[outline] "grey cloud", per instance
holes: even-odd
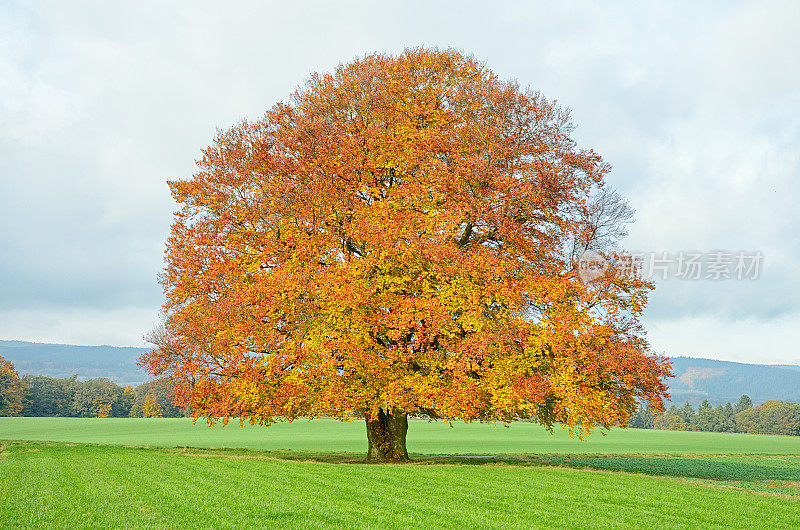
[[[0,5],[0,266],[0,313],[8,324],[0,330],[8,338],[74,340],[138,344],[162,301],[156,278],[173,207],[164,180],[189,176],[202,148],[210,142],[216,128],[259,116],[276,101],[283,99],[310,73],[373,51],[399,52],[408,45],[455,46],[484,60],[502,77],[515,78],[572,108],[580,143],[603,154],[615,167],[609,181],[632,200],[639,213],[627,245],[636,250],[763,250],[768,263],[761,280],[744,286],[661,282],[652,298],[647,317],[657,331],[683,319],[713,319],[713,333],[723,333],[744,319],[780,327],[800,324],[791,311],[799,296],[800,240],[794,235],[800,216],[795,198],[800,167],[800,71],[796,61],[800,7],[791,2],[689,3],[681,5],[602,5],[580,2],[567,5],[419,2],[384,4],[363,2],[263,3],[113,3],[7,2]],[[797,353],[788,343],[782,347],[786,360]],[[669,333],[661,333],[658,344],[670,348]],[[105,321],[114,322],[115,332],[103,331]]]

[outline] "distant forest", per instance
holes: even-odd
[[[74,375],[68,378],[57,378],[41,375],[19,375],[13,364],[0,356],[0,416],[121,417],[179,417],[185,415],[185,411],[174,406],[172,392],[166,379],[162,378],[135,386],[127,385],[123,387],[105,378],[99,378],[81,381]],[[788,435],[800,436],[800,404],[772,400],[755,407],[750,396],[742,395],[734,407],[730,402],[714,407],[705,399],[696,411],[688,401],[680,408],[673,405],[656,417],[647,406],[639,408],[627,426],[633,428]]]
[[[800,436],[800,403],[769,401],[755,408],[751,399],[748,395],[742,395],[735,406],[729,402],[724,405],[713,407],[705,399],[696,410],[687,402],[681,407],[672,406],[654,418],[649,407],[645,406],[640,408],[627,426],[634,428],[669,430],[743,433]]]
[[[714,406],[737,401],[742,394],[750,396],[754,404],[761,404],[770,400],[800,402],[800,365],[759,365],[685,357],[672,357],[674,377],[668,381],[671,396],[670,404],[681,405],[687,401],[696,408],[705,400]],[[46,344],[16,341],[0,341],[0,355],[12,362],[21,374],[43,375],[59,378],[68,378],[75,374],[80,381],[99,378],[106,378],[121,386],[131,385],[136,386],[149,380],[148,376],[137,364],[138,357],[148,348],[101,346],[77,346],[58,344]]]
[[[0,357],[0,416],[107,417],[179,417],[184,415],[182,410],[173,405],[173,394],[165,379],[157,379],[134,387],[130,385],[122,387],[107,379],[99,378],[80,382],[76,376],[65,378],[26,375],[20,378],[11,365]]]

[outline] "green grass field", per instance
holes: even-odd
[[[604,436],[597,432],[583,441],[571,438],[565,430],[557,429],[552,435],[542,427],[531,423],[514,423],[510,427],[476,423],[454,423],[413,421],[409,423],[408,448],[412,454],[515,454],[519,453],[558,454],[800,454],[800,437],[621,429],[612,430]],[[240,428],[238,422],[210,427],[200,421],[195,425],[188,419],[161,419],[17,418],[0,418],[0,439],[52,441],[170,447],[184,446],[210,448],[247,448],[264,450],[323,451],[366,453],[366,431],[362,421],[347,423],[323,419],[308,422],[301,420],[290,423],[278,423],[268,427],[246,425]]]
[[[415,462],[405,465],[362,465],[366,443],[363,425],[321,421],[254,427],[192,425],[188,420],[0,418],[0,440],[18,440],[0,442],[0,528],[13,527],[401,527],[463,526],[470,527],[679,527],[800,528],[800,438],[631,430],[615,430],[604,436],[596,434],[583,443],[562,432],[551,434],[532,424],[515,424],[508,428],[487,425],[411,422],[408,445]]]

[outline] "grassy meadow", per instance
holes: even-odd
[[[197,425],[184,418],[162,419],[110,418],[106,419],[82,418],[33,418],[9,417],[0,419],[0,439],[167,447],[244,448],[274,451],[350,452],[365,453],[367,447],[364,421],[344,422],[326,419],[277,423],[267,427],[246,425],[241,428],[237,422],[210,427],[198,419]],[[500,425],[456,422],[452,423],[410,420],[408,435],[408,451],[417,454],[605,454],[800,454],[800,437],[624,429],[615,429],[603,434],[598,431],[582,441],[571,437],[566,430],[556,428],[552,434],[538,424],[518,422],[506,427]]]
[[[145,419],[0,418],[0,467],[0,528],[13,527],[379,527],[396,528],[446,526],[485,527],[672,527],[751,527],[800,528],[800,438],[747,435],[617,429],[582,442],[559,430],[552,434],[533,424],[516,423],[509,428],[478,424],[411,422],[408,443],[414,462],[403,465],[369,465],[361,463],[366,446],[363,424],[323,420],[277,424],[270,427],[205,426],[182,419]]]

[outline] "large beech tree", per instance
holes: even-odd
[[[603,184],[610,167],[594,152],[576,147],[568,112],[538,93],[500,79],[475,59],[451,50],[412,49],[396,57],[376,53],[337,68],[333,74],[315,74],[286,101],[275,105],[257,122],[243,122],[219,134],[198,163],[198,172],[190,179],[169,182],[179,206],[166,249],[164,326],[152,335],[156,348],[141,360],[153,374],[170,376],[178,403],[211,422],[235,418],[267,425],[276,420],[325,415],[345,420],[365,418],[369,460],[404,460],[408,414],[447,419],[509,422],[528,418],[550,427],[560,422],[580,437],[599,425],[625,424],[640,400],[661,411],[669,365],[664,358],[651,354],[638,323],[651,285],[633,275],[620,274],[613,264],[596,280],[586,284],[578,278],[576,258],[580,250],[609,251],[628,210]]]

